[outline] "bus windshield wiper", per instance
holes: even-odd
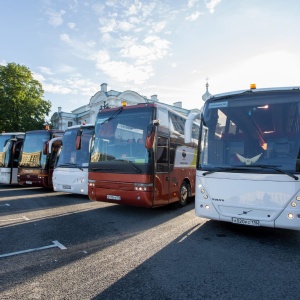
[[[296,180],[300,179],[295,175],[289,172],[287,172],[277,167],[280,167],[277,165],[248,165],[246,166],[242,166],[245,168],[256,168],[267,169],[271,169],[277,171],[279,173],[281,173],[291,177]]]
[[[118,161],[125,162],[131,166],[133,168],[139,173],[143,172],[131,162],[127,160],[121,159],[115,159],[112,161]]]
[[[222,171],[231,171],[235,169],[232,167],[216,167],[211,170],[207,171],[202,174],[204,176],[217,172]]]
[[[80,164],[72,163],[62,163],[64,164],[60,164],[55,167],[67,167],[71,166],[76,167],[83,171],[83,168],[78,165]]]
[[[278,168],[280,166],[276,165],[247,165],[243,166],[239,166],[223,167],[216,167],[213,169],[209,171],[204,172],[203,175],[204,176],[211,174],[215,172],[229,171],[238,170],[244,170],[253,168],[253,169],[257,168],[264,169],[271,169],[276,171],[279,173],[281,173],[291,177],[296,180],[300,179],[299,178],[293,174],[289,172],[284,171]]]
[[[116,111],[108,118],[101,123],[100,122],[100,126],[103,125],[103,124],[108,122],[112,120],[119,114],[123,111],[123,106],[122,106]]]

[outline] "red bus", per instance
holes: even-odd
[[[65,131],[59,130],[46,130],[42,130],[26,131],[24,141],[21,152],[18,169],[18,184],[25,186],[34,186],[41,187],[52,188],[52,175],[58,150],[61,145],[61,141],[59,140],[56,142],[51,143],[51,150],[48,149],[49,143],[50,140],[56,137],[61,137]]]
[[[91,200],[145,207],[156,207],[176,202],[181,206],[186,205],[190,197],[194,196],[195,190],[195,171],[197,144],[199,125],[194,122],[192,137],[189,143],[185,143],[184,132],[186,117],[164,105],[156,103],[145,103],[131,106],[123,106],[118,108],[104,109],[98,113],[95,125],[95,132],[91,147],[91,155],[89,167],[88,195]]]

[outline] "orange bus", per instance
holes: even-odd
[[[24,141],[21,152],[18,169],[18,184],[25,186],[35,186],[39,187],[52,188],[52,176],[56,158],[58,150],[61,145],[61,140],[51,143],[51,149],[49,149],[49,141],[56,137],[61,137],[65,131],[59,130],[48,129],[44,130],[40,130],[26,131]]]
[[[195,168],[199,125],[195,121],[192,127],[192,137],[189,142],[185,144],[184,132],[186,117],[164,105],[156,103],[144,103],[131,106],[104,109],[98,113],[95,124],[95,131],[91,146],[91,153],[88,178],[88,195],[91,200],[145,207],[157,207],[177,202],[181,206],[186,205],[190,197],[194,196],[195,190]]]

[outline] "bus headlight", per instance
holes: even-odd
[[[291,206],[294,207],[298,206],[297,205],[297,203],[295,202],[291,202]]]
[[[289,213],[288,216],[289,219],[293,219],[294,217],[295,216],[291,213]]]
[[[147,184],[143,183],[134,183],[134,190],[137,191],[142,191],[146,192],[146,191],[148,192],[153,190],[153,184],[151,183]]]
[[[97,181],[93,180],[89,180],[88,182],[88,186],[93,187],[95,187],[95,182]]]

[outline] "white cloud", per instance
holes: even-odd
[[[143,83],[150,78],[153,74],[153,67],[150,65],[135,66],[135,65],[122,61],[111,60],[109,54],[104,51],[99,51],[96,66],[99,70],[103,71],[104,73],[112,78],[121,82],[132,82],[136,84],[140,84]]]
[[[199,16],[203,14],[204,13],[199,12],[201,11],[196,11],[198,12],[195,12],[189,16],[185,18],[187,19],[185,20],[192,21],[196,21],[194,20],[198,19]]]
[[[41,74],[33,72],[31,72],[34,79],[40,82],[41,83],[45,81],[45,77]]]
[[[60,26],[63,22],[63,18],[62,17],[65,13],[65,11],[63,10],[58,11],[60,12],[56,12],[52,10],[48,10],[46,13],[49,17],[48,23],[53,26],[56,27]]]
[[[197,0],[189,0],[188,3],[188,7],[192,7],[199,1]]]
[[[153,26],[154,33],[155,32],[160,32],[164,29],[166,25],[166,21],[162,21],[155,23]]]
[[[65,34],[61,34],[60,36],[60,40],[67,43],[71,43],[71,39],[70,39],[69,35]]]
[[[211,14],[213,14],[216,6],[223,0],[211,0],[206,2],[206,6],[209,10]]]
[[[76,26],[76,24],[74,23],[69,23],[67,24],[70,29],[74,29]]]
[[[41,66],[40,68],[39,66],[39,70],[43,73],[48,75],[52,75],[53,73],[50,68]]]
[[[131,23],[123,21],[118,24],[118,28],[123,31],[129,31],[134,27]]]
[[[102,34],[103,34],[115,31],[117,27],[117,23],[116,23],[115,19],[109,19],[111,20],[105,19],[107,20],[100,19],[102,20],[99,20],[101,24],[104,23],[105,25],[99,28],[99,29],[101,33]]]
[[[75,93],[69,88],[64,87],[66,86],[61,85],[57,85],[49,83],[43,83],[43,88],[45,92],[47,92],[55,94],[60,94],[67,95],[65,94]]]
[[[289,86],[299,86],[298,71],[300,67],[300,57],[296,54],[283,51],[274,51],[276,52],[266,53],[248,58],[247,60],[243,61],[238,64],[234,64],[230,66],[225,70],[217,74],[211,74],[210,87],[215,90],[214,93],[220,93],[232,91],[239,89],[248,89],[251,83],[256,83],[257,88],[261,88]]]

